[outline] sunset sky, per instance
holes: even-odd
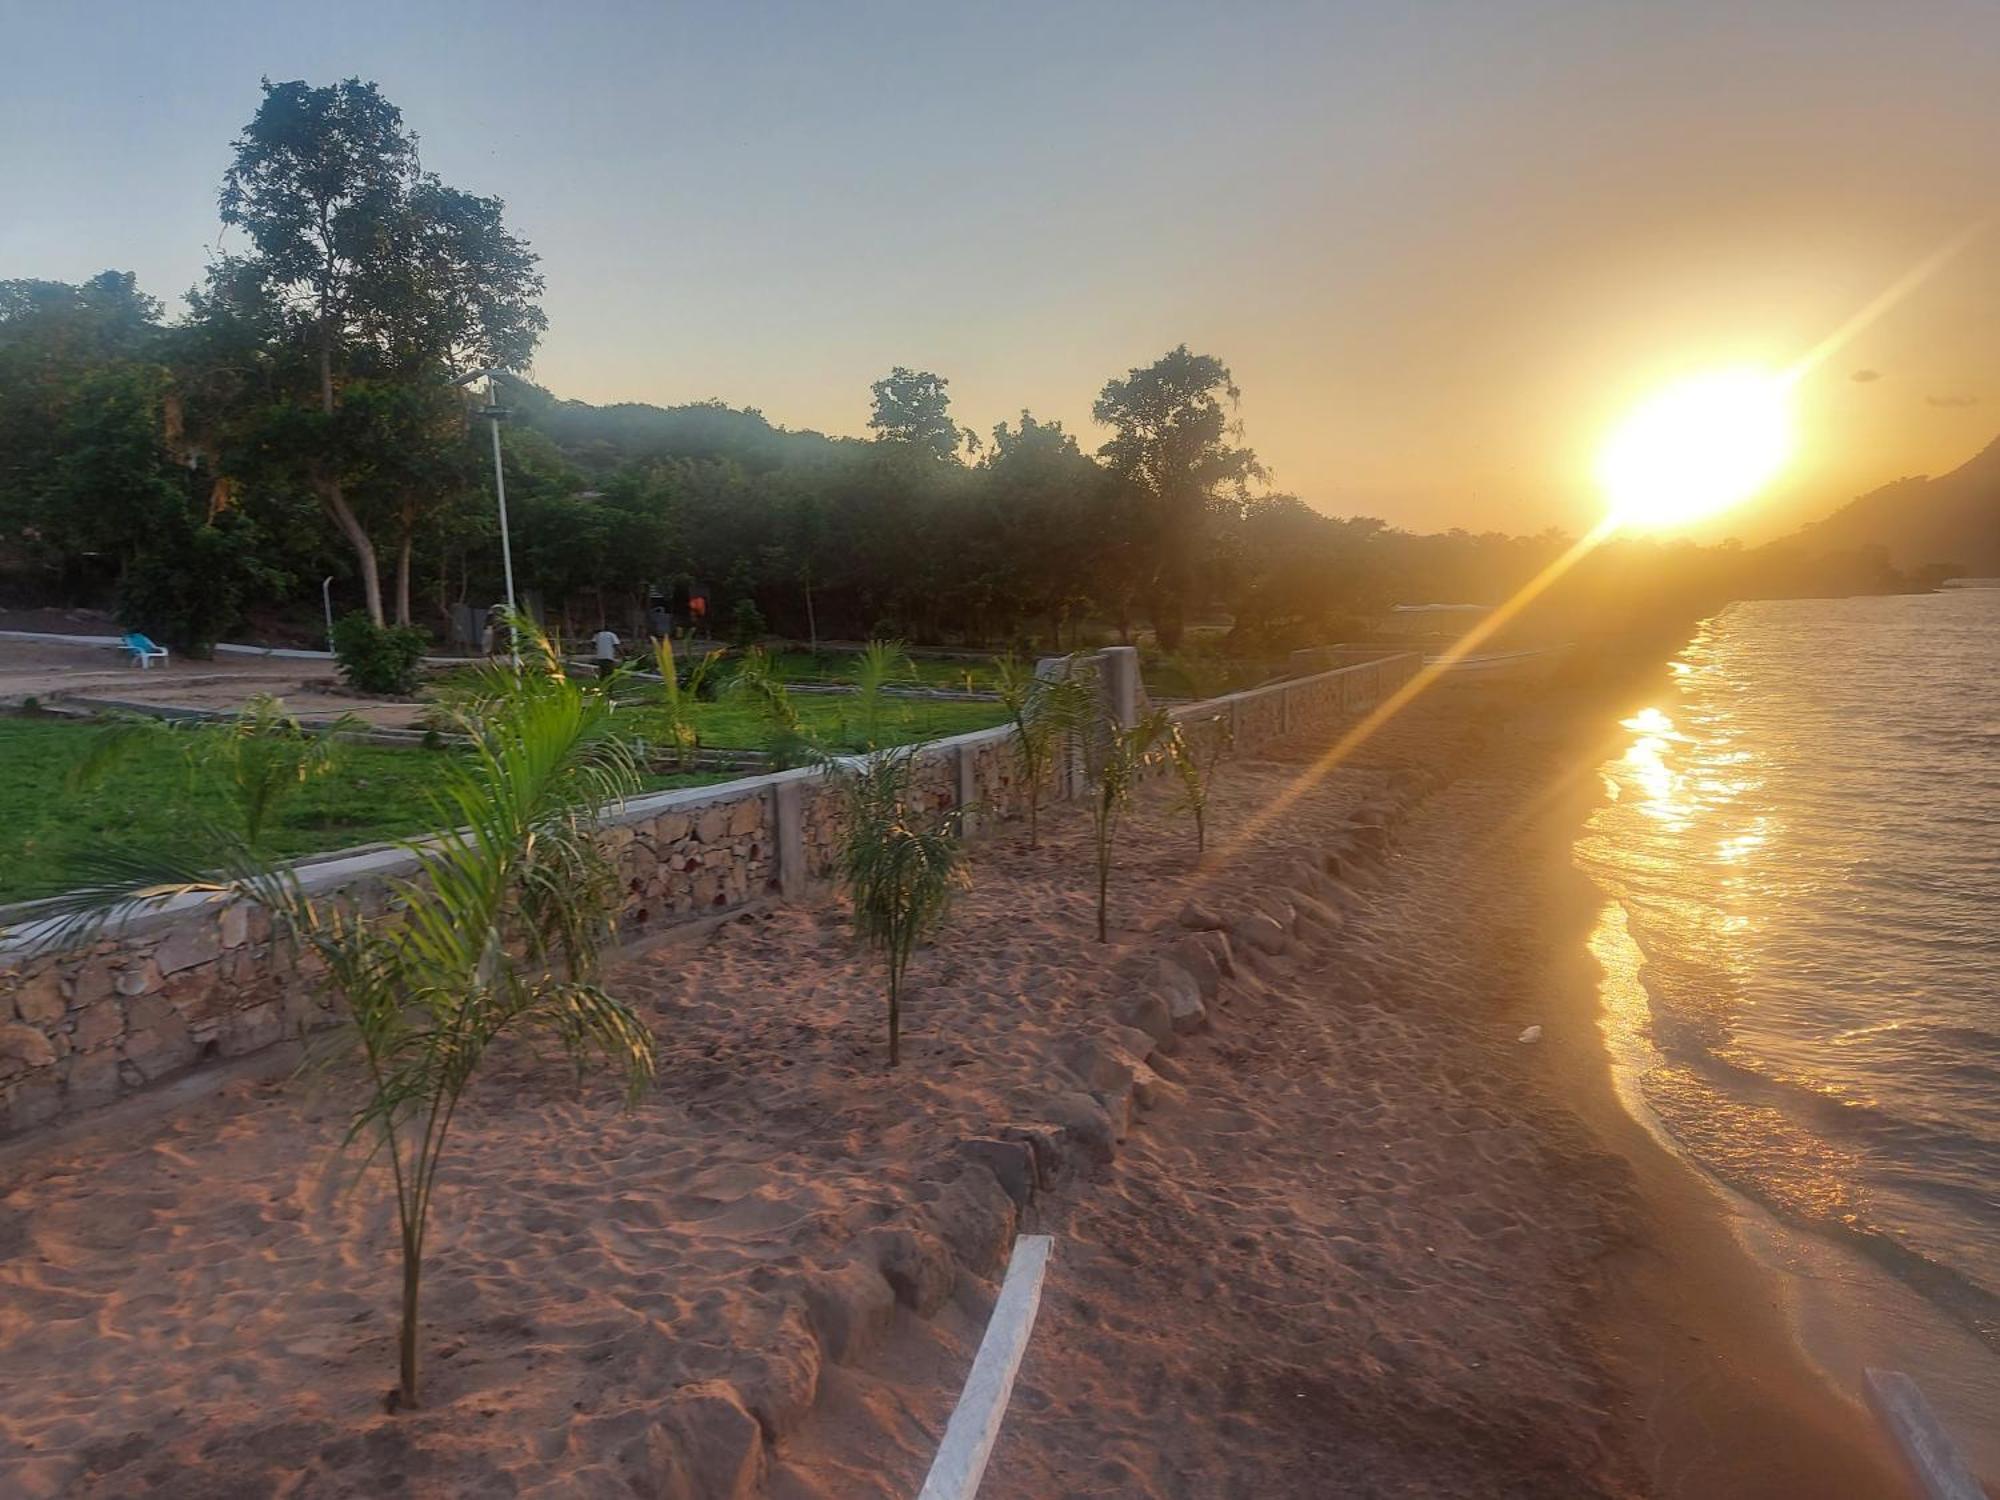
[[[544,260],[550,332],[533,373],[561,396],[668,403],[717,395],[791,426],[863,432],[870,381],[898,362],[946,374],[962,421],[983,431],[1025,405],[1099,443],[1088,406],[1104,380],[1183,341],[1229,360],[1243,389],[1246,434],[1283,487],[1334,513],[1366,512],[1415,528],[1580,529],[1601,509],[1590,479],[1596,437],[1632,402],[1671,377],[1723,364],[1787,365],[1918,261],[1994,208],[2000,176],[2000,5],[1970,4],[797,5],[59,5],[0,0],[1,276],[75,280],[114,265],[170,300],[195,279],[218,233],[214,200],[233,136],[256,108],[258,78],[374,78],[421,135],[427,164],[456,186],[499,195]],[[1751,538],[1896,476],[1952,468],[2000,432],[2000,229],[1985,234],[1812,375],[1799,390],[1802,452],[1775,492],[1723,527]]]

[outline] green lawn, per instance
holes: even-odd
[[[885,737],[888,743],[901,744],[953,735],[1004,723],[1007,711],[997,702],[912,699],[891,699]],[[770,723],[755,704],[726,696],[697,705],[694,724],[703,747],[725,749],[759,749],[770,737]],[[856,720],[857,704],[851,696],[801,693],[789,696],[809,735],[826,750],[858,750],[867,746]]]
[[[51,894],[73,880],[78,853],[107,841],[162,842],[189,828],[196,813],[225,814],[228,800],[222,787],[192,781],[182,756],[162,754],[129,757],[89,791],[72,791],[65,786],[66,773],[96,731],[90,724],[52,719],[0,718],[0,902]],[[301,855],[429,831],[437,824],[425,795],[445,751],[350,745],[339,769],[302,787],[283,806],[269,838],[276,852]],[[648,790],[725,780],[715,774],[649,777]]]
[[[941,660],[920,658],[913,661],[914,674],[918,683],[931,688],[959,690],[994,691],[997,687],[997,672],[990,657],[977,660]],[[818,683],[850,683],[859,661],[858,654],[850,652],[830,652],[782,651],[774,654],[773,660],[782,676],[789,682]]]

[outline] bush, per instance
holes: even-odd
[[[754,600],[748,597],[738,598],[732,610],[730,618],[730,640],[736,645],[746,647],[753,645],[768,634],[767,622]]]
[[[424,632],[410,627],[377,626],[365,613],[355,612],[338,619],[333,628],[333,646],[343,677],[354,690],[373,695],[406,696],[413,692],[417,681],[417,668],[429,643]]]
[[[146,551],[132,561],[118,585],[115,616],[128,629],[147,633],[186,657],[208,659],[218,641],[242,622],[242,602],[260,590],[276,589],[276,576],[254,562],[255,528],[225,520],[179,532],[169,531],[151,541]]]

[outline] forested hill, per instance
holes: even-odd
[[[730,461],[753,473],[825,458],[840,449],[863,446],[858,439],[835,439],[811,430],[795,431],[774,426],[755,408],[735,409],[715,399],[671,408],[642,403],[598,405],[558,398],[543,387],[511,376],[502,383],[506,398],[522,424],[544,434],[576,468],[601,479],[628,465],[668,459]]]
[[[1933,564],[1948,564],[1977,576],[2000,576],[2000,438],[1960,467],[1941,476],[1902,478],[1862,496],[1822,520],[1802,528],[1792,540],[1798,546],[1818,552],[1850,551],[1872,547],[1884,548],[1891,562],[1902,569],[1920,569]]]

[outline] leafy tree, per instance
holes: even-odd
[[[918,943],[942,922],[954,892],[970,884],[961,839],[963,808],[928,813],[919,806],[912,785],[913,749],[876,751],[840,773],[847,807],[840,868],[851,901],[856,927],[866,945],[884,954],[887,970],[890,1067],[899,1066],[901,1007],[908,965]]]
[[[352,79],[324,87],[266,81],[261,106],[237,141],[221,195],[221,220],[246,234],[249,251],[219,258],[195,304],[198,317],[235,318],[263,330],[287,375],[273,416],[310,413],[312,420],[287,424],[311,488],[353,551],[368,614],[379,625],[385,618],[378,555],[369,524],[354,504],[351,489],[366,470],[368,421],[346,411],[351,383],[372,377],[445,378],[475,366],[517,368],[529,358],[546,321],[535,304],[543,285],[532,253],[502,225],[500,202],[447,187],[420,167],[415,138],[374,84]]]
[[[961,429],[949,415],[950,399],[946,392],[947,380],[933,373],[897,366],[884,378],[872,384],[873,410],[868,426],[883,440],[902,443],[941,462],[955,462],[959,447],[973,438],[971,432]]]
[[[1131,370],[1126,377],[1108,382],[1092,408],[1095,420],[1115,430],[1098,452],[1113,473],[1133,483],[1151,501],[1158,550],[1147,602],[1161,647],[1176,650],[1182,637],[1184,613],[1198,585],[1196,565],[1214,502],[1225,492],[1247,497],[1248,483],[1263,474],[1253,452],[1241,445],[1234,409],[1241,396],[1226,365],[1212,356],[1196,355],[1181,344],[1150,366]]]

